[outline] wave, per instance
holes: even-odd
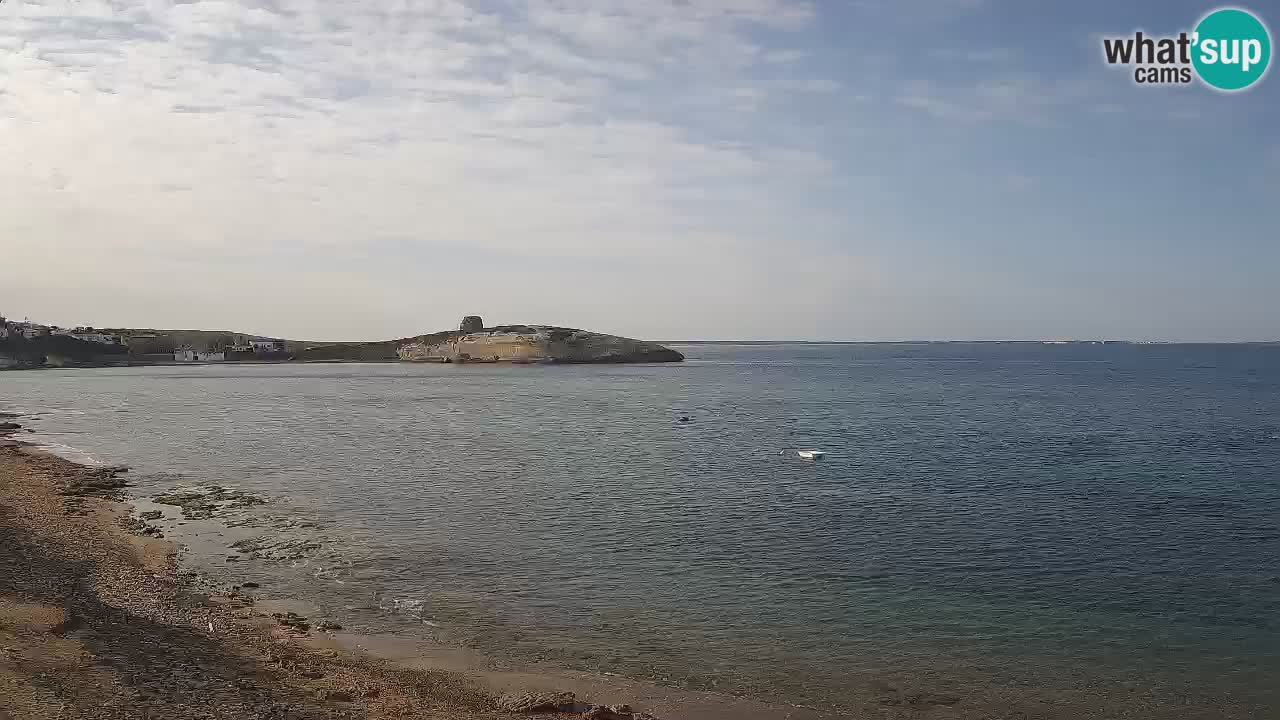
[[[67,444],[42,438],[37,435],[31,437],[31,442],[36,446],[57,456],[78,464],[90,466],[103,466],[109,463],[94,456],[87,451]]]

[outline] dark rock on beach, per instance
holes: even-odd
[[[264,499],[246,492],[215,486],[201,486],[193,488],[178,489],[152,497],[152,501],[161,504],[177,506],[181,508],[184,517],[188,519],[208,519],[226,513],[266,503]]]
[[[125,467],[119,466],[87,467],[75,466],[81,468],[73,473],[69,473],[62,494],[66,496],[77,496],[82,497],[89,496],[113,499],[121,499],[121,489],[127,486],[127,481],[119,476],[129,470]]]
[[[575,712],[576,708],[575,694],[571,692],[525,692],[520,694],[504,696],[498,699],[498,706],[502,711],[517,713],[532,713]]]
[[[274,613],[272,617],[275,617],[278,624],[301,633],[306,633],[310,631],[311,626],[305,617],[298,616],[294,613],[290,612],[285,614]]]
[[[599,705],[592,707],[581,715],[582,720],[657,720],[654,716],[644,713],[635,711],[628,705],[603,706]]]
[[[299,560],[308,557],[322,548],[322,544],[314,539],[305,537],[299,538],[284,538],[269,536],[260,536],[253,538],[241,540],[233,543],[231,547],[241,552],[248,554],[251,558],[287,562]]]

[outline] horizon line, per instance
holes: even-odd
[[[884,344],[1125,344],[1190,345],[1269,345],[1280,344],[1280,338],[1239,340],[1158,340],[1107,338],[1052,338],[1037,338],[966,339],[962,338],[943,339],[937,338],[844,340],[830,339],[811,340],[791,339],[668,339],[644,340],[661,344],[822,344],[833,345]],[[294,340],[285,336],[226,330],[209,330],[190,328],[129,327],[107,325],[74,327],[93,327],[100,330],[144,330],[156,332],[191,332],[236,334],[254,337],[283,339],[288,342],[311,344],[346,344],[391,342],[414,338],[427,333],[420,333],[390,338],[370,340]],[[8,318],[9,322],[27,322],[48,327],[65,327],[26,319],[19,321]]]

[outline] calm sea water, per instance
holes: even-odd
[[[128,463],[141,498],[175,485],[212,482],[272,497],[261,513],[306,520],[264,533],[313,538],[304,559],[251,561],[209,572],[271,578],[273,591],[317,599],[356,627],[409,629],[498,654],[837,708],[952,712],[1024,707],[1029,718],[1057,707],[1098,717],[1280,717],[1280,346],[921,345],[689,345],[684,364],[640,366],[257,365],[0,373],[0,405],[38,413],[39,438],[99,461]],[[895,705],[906,693],[958,696],[956,706]],[[802,462],[795,448],[828,450],[825,462]]]

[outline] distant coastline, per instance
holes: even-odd
[[[546,325],[512,325],[486,326],[479,316],[465,316],[457,329],[379,341],[305,341],[227,331],[76,327],[66,328],[27,321],[15,322],[0,316],[0,369],[81,368],[212,364],[421,362],[538,364],[543,363],[619,363],[680,362],[685,358],[670,346],[783,346],[788,345],[845,346],[1017,345],[1022,346],[1180,346],[1243,345],[1276,346],[1280,340],[1213,342],[1118,339],[882,340],[721,340],[689,339],[652,342],[578,329]]]
[[[363,342],[308,342],[222,331],[76,327],[68,328],[0,319],[0,369],[17,369],[216,364],[227,363],[366,362],[510,363],[514,364],[680,362],[684,355],[660,344],[572,328],[542,325],[510,325],[486,327],[479,316],[466,316],[458,328],[394,340]]]

